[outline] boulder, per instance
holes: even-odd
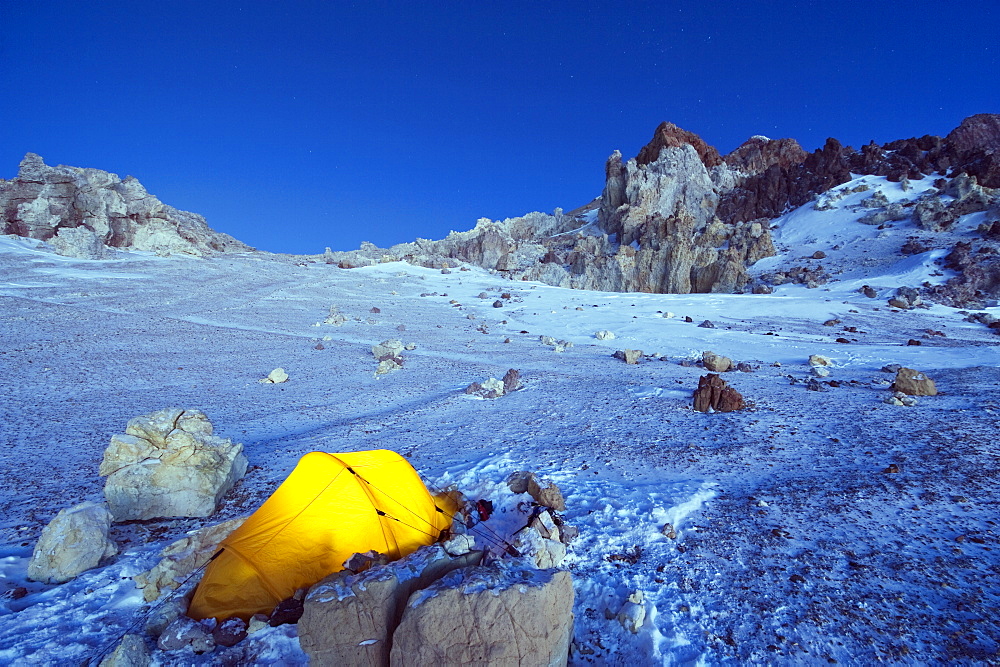
[[[55,235],[49,241],[56,253],[61,255],[80,259],[101,260],[110,258],[112,254],[99,236],[92,230],[83,226],[78,227],[63,227],[58,229]]]
[[[512,493],[526,493],[528,490],[529,480],[534,478],[534,474],[528,471],[518,471],[511,474],[507,480],[507,484]]]
[[[217,551],[219,543],[244,522],[247,517],[240,517],[191,532],[188,536],[174,542],[160,552],[161,560],[150,570],[137,574],[133,578],[138,588],[142,589],[144,599],[148,602],[155,600],[166,590],[176,589],[192,572],[206,564]]]
[[[571,575],[565,571],[524,569],[513,575],[502,563],[452,572],[425,590],[412,595],[405,608],[401,622],[393,635],[390,665],[565,665],[572,636],[574,596]]]
[[[383,665],[388,663],[391,640],[403,614],[403,609],[412,593],[430,585],[449,572],[478,563],[482,556],[482,552],[473,552],[454,559],[438,545],[422,548],[403,559],[387,566],[371,568],[357,575],[332,574],[312,587],[304,599],[304,613],[298,623],[299,640],[312,665]]]
[[[557,511],[566,511],[565,502],[560,488],[554,483],[549,480],[539,480],[532,474],[527,481],[527,493],[540,505],[551,508]]]
[[[504,387],[504,393],[510,393],[520,388],[521,386],[520,374],[518,370],[514,369],[508,369],[502,379]]]
[[[213,630],[212,634],[215,644],[220,646],[231,647],[248,637],[247,623],[240,618],[235,616],[222,620]]]
[[[145,667],[150,664],[150,654],[145,642],[141,636],[129,633],[124,636],[118,646],[99,663],[99,667]]]
[[[898,391],[911,396],[933,396],[938,394],[934,381],[925,374],[910,368],[902,367],[897,370],[895,379],[891,387],[894,391]]]
[[[729,371],[733,369],[733,363],[730,358],[719,355],[711,351],[704,351],[702,354],[702,362],[706,370],[718,373]]]
[[[214,513],[219,501],[246,472],[247,462],[242,445],[213,435],[213,425],[201,411],[169,408],[129,420],[125,434],[113,436],[101,462],[100,475],[107,477],[104,491],[115,521],[142,520],[160,517],[207,517]]]
[[[717,374],[710,373],[699,378],[699,385],[693,396],[693,406],[696,411],[705,412],[725,412],[739,410],[746,406],[740,393],[730,386]]]
[[[638,364],[643,354],[642,350],[627,349],[616,351],[613,356],[618,359],[622,360],[627,364],[633,365]]]
[[[34,549],[27,571],[29,579],[46,583],[62,583],[72,579],[82,572],[97,566],[101,560],[119,553],[117,548],[107,535],[112,519],[107,504],[88,501],[67,509],[61,510],[44,529]]]
[[[834,365],[832,361],[829,357],[814,354],[809,356],[808,363],[810,367],[826,367]]]
[[[372,347],[371,351],[376,360],[380,361],[399,357],[406,347],[399,339],[387,339]]]

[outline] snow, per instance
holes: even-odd
[[[659,295],[573,291],[504,279],[475,268],[446,274],[397,262],[350,270],[251,252],[201,260],[125,252],[104,261],[67,260],[25,239],[0,238],[0,413],[6,481],[0,511],[0,663],[33,664],[87,660],[114,642],[149,611],[129,577],[154,565],[158,551],[193,528],[252,512],[309,450],[348,451],[387,447],[406,455],[434,489],[455,484],[471,498],[493,499],[497,512],[472,533],[495,552],[526,521],[526,495],[512,495],[505,483],[512,471],[529,470],[560,485],[567,500],[563,520],[581,530],[565,561],[576,585],[573,664],[712,664],[722,662],[969,662],[995,660],[1000,641],[997,619],[997,492],[998,338],[988,329],[943,306],[899,312],[884,302],[897,286],[938,280],[940,250],[904,258],[897,250],[916,230],[906,221],[883,230],[856,222],[869,191],[845,196],[824,212],[807,205],[773,221],[780,255],[757,264],[755,274],[803,263],[818,249],[835,280],[818,288],[782,284],[773,295]],[[62,508],[103,497],[97,471],[103,450],[130,418],[169,406],[198,408],[212,419],[216,434],[245,443],[251,469],[212,518],[119,523],[110,531],[123,553],[59,587],[26,581],[26,563],[43,526]],[[305,664],[293,625],[259,631],[235,647],[200,656],[153,650],[154,664]],[[751,404],[746,411],[705,415],[691,410],[691,393],[704,370],[677,363],[698,360],[705,349],[754,365],[754,372],[723,375]],[[942,395],[920,398],[917,407],[886,406],[889,362],[920,369],[934,378]],[[370,347],[389,337],[417,344],[400,370],[376,379]],[[518,368],[525,388],[495,400],[466,400],[464,386]],[[839,387],[823,393],[805,390],[809,354],[830,356]],[[644,593],[646,617],[635,635],[613,618],[635,590]],[[909,192],[874,176],[861,179],[893,201],[915,198],[928,184],[915,182]],[[663,355],[630,367],[610,355],[625,347]],[[333,304],[349,318],[342,327],[320,324]],[[276,366],[289,372],[287,384],[258,384]],[[561,354],[538,341],[542,335],[575,343]],[[866,283],[881,297],[870,300],[856,291]],[[614,341],[593,338],[602,328],[616,333]],[[9,593],[23,585],[28,594],[16,601]],[[976,226],[963,218],[958,234]]]

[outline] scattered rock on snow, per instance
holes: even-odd
[[[573,343],[565,340],[558,340],[550,336],[540,335],[539,339],[542,344],[553,347],[555,352],[562,352],[566,349],[573,347]]]
[[[809,356],[808,362],[809,366],[814,367],[824,366],[825,367],[834,365],[831,359],[827,357],[820,355],[814,355]]]
[[[703,328],[715,328],[715,325],[709,320],[705,320],[699,324],[698,327]]]
[[[644,355],[641,350],[626,349],[616,351],[613,356],[618,359],[622,360],[627,364],[633,365],[638,364],[640,359]]]
[[[897,370],[896,377],[891,387],[893,390],[898,391],[911,396],[933,396],[938,394],[934,381],[925,374],[910,368],[902,367]]]
[[[213,435],[213,425],[201,411],[168,408],[151,414],[131,419],[128,423],[125,434],[113,436],[104,454],[99,473],[107,478],[104,490],[114,521],[142,520],[160,517],[205,517],[213,514],[219,501],[246,472],[247,462],[242,445]]]
[[[613,332],[606,330],[600,330],[595,333],[595,338],[599,340],[612,340],[616,338],[615,334]]]
[[[348,318],[342,314],[337,306],[333,305],[330,307],[328,316],[324,319],[324,324],[328,324],[339,327],[348,321]]]
[[[693,399],[694,409],[701,412],[726,412],[738,410],[746,407],[740,393],[730,386],[717,374],[711,373],[699,378],[699,387],[695,390]]]
[[[471,395],[475,395],[485,399],[493,399],[498,398],[504,395],[505,389],[503,381],[492,377],[482,382],[473,382],[465,388],[464,393]]]
[[[519,665],[524,664],[565,665],[572,636],[573,589],[571,575],[565,571],[543,570],[524,570],[513,576],[507,572],[505,564],[497,563],[490,566],[454,571],[426,589],[413,594],[405,607],[401,622],[393,635],[390,664],[475,664],[482,663]]]
[[[625,602],[616,616],[616,618],[623,627],[633,633],[637,633],[644,622],[646,614],[644,595],[641,590],[636,590]]]
[[[27,571],[29,579],[46,583],[62,583],[72,579],[82,572],[97,566],[102,559],[118,554],[118,549],[107,535],[112,519],[107,504],[88,501],[60,511],[44,529],[34,549]]]
[[[916,397],[904,393],[900,391],[895,391],[893,394],[885,398],[883,402],[891,405],[912,407],[917,405],[918,401]]]
[[[271,371],[267,377],[258,381],[259,383],[266,384],[275,384],[287,382],[289,377],[285,370],[280,367]]]
[[[731,359],[724,356],[718,355],[712,351],[704,351],[702,354],[702,362],[705,369],[717,373],[729,371],[733,369],[733,363]]]

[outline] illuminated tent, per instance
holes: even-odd
[[[255,613],[269,613],[278,602],[292,596],[297,589],[309,586],[341,568],[350,555],[374,550],[395,560],[436,541],[441,531],[449,527],[456,506],[446,497],[436,498],[431,495],[412,466],[399,454],[384,449],[362,452],[333,454],[314,452],[304,455],[290,475],[252,516],[220,544],[220,551],[208,566],[191,602],[189,615],[196,619],[238,616],[246,620]]]

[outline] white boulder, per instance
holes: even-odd
[[[201,411],[170,408],[129,420],[125,434],[112,436],[100,467],[100,476],[106,476],[105,494],[115,521],[142,520],[160,517],[206,517],[214,513],[220,499],[246,473],[247,463],[242,444],[214,436],[211,423]]]
[[[71,580],[83,571],[96,567],[102,559],[115,555],[119,550],[107,537],[112,518],[106,503],[85,502],[70,508],[61,510],[43,530],[28,566],[29,579],[46,583],[61,583]]]

